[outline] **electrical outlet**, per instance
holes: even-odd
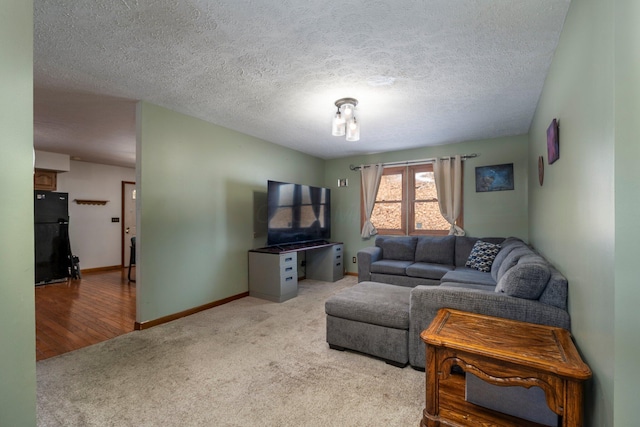
[[[357,261],[355,256],[353,257],[352,258],[352,263],[354,263],[354,265]]]

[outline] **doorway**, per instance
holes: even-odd
[[[132,245],[131,238],[136,236],[136,186],[135,182],[126,181],[122,181],[122,236],[121,241],[122,253],[121,264],[123,268],[129,268],[131,257],[131,247]]]

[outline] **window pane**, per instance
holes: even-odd
[[[418,172],[414,174],[415,178],[415,200],[437,200],[437,193],[434,176],[433,172]]]
[[[376,203],[372,215],[371,221],[377,229],[401,229],[401,218],[402,206],[400,202],[396,203]]]
[[[402,201],[402,174],[394,174],[392,175],[382,175],[380,185],[376,198],[376,202],[385,201]]]
[[[293,224],[293,209],[289,207],[279,207],[276,211],[274,215],[269,221],[269,228],[286,229],[292,228]]]
[[[311,204],[311,200],[310,187],[304,186],[302,186],[300,190],[301,192],[301,203],[307,205]]]
[[[438,202],[434,201],[435,202],[415,202],[415,222],[414,226],[415,230],[450,230],[450,225],[442,216],[440,212]]]
[[[294,184],[286,184],[278,186],[278,206],[289,206],[293,205],[294,190],[295,186]]]
[[[307,205],[305,206],[301,206],[300,213],[300,227],[312,227],[325,228],[325,205],[319,205],[319,214],[317,218],[315,214],[311,205]]]

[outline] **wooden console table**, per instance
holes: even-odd
[[[475,314],[449,309],[441,309],[429,327],[421,333],[421,339],[427,344],[426,361],[426,405],[420,427],[451,426],[540,426],[538,424],[475,405],[465,400],[465,380],[463,375],[451,373],[451,368],[455,365],[491,384],[503,386],[538,386],[544,391],[547,404],[552,411],[562,417],[562,426],[583,426],[583,382],[591,377],[591,370],[581,359],[567,330],[505,319]]]

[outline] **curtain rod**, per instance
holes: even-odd
[[[382,163],[383,167],[391,166],[410,165],[425,164],[434,162],[435,158],[428,158],[430,159],[425,159],[409,161],[403,161]],[[462,155],[461,158],[463,160],[467,160],[466,159],[478,157],[479,155],[475,153],[466,155]],[[360,166],[354,166],[352,163],[349,167],[350,170],[355,171],[362,169]],[[447,157],[443,157],[440,159],[445,160],[451,159],[454,156]],[[364,165],[365,168],[372,165]]]

